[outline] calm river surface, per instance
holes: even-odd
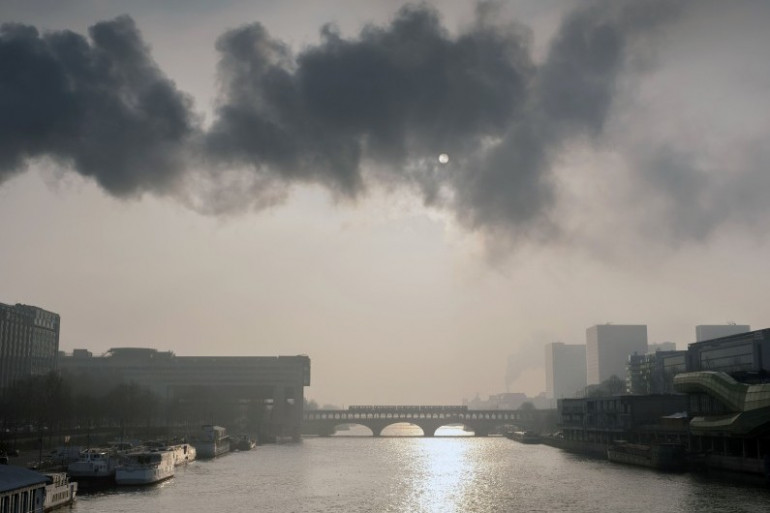
[[[770,512],[770,489],[728,484],[687,474],[671,475],[584,458],[542,445],[523,445],[501,437],[481,438],[464,437],[410,438],[331,437],[306,439],[297,444],[262,446],[251,452],[233,453],[212,461],[199,461],[178,469],[175,478],[153,487],[138,489],[119,489],[79,497],[73,512],[256,512],[441,512],[667,512]]]

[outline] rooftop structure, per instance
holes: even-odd
[[[688,346],[687,371],[702,371],[706,370],[726,372],[734,377],[738,374],[742,374],[747,377],[740,380],[747,380],[749,375],[754,375],[758,379],[762,379],[770,373],[770,329],[763,329],[693,343]]]
[[[648,344],[648,353],[654,353],[660,351],[675,351],[677,350],[675,342],[665,341],[667,342],[653,343]]]
[[[732,323],[733,324],[713,325],[696,325],[696,341],[699,342],[712,339],[720,338],[732,335],[749,332],[751,327],[748,325],[739,325]]]
[[[45,475],[25,468],[13,465],[0,465],[0,512],[26,512],[43,513],[46,487],[48,479]]]

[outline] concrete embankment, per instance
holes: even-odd
[[[582,454],[593,457],[607,459],[607,445],[604,444],[566,440],[562,438],[548,437],[542,437],[542,444],[561,449],[567,452]]]

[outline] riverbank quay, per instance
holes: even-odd
[[[566,440],[561,437],[545,435],[541,439],[541,444],[556,448],[571,453],[579,454],[599,459],[607,459],[607,445],[599,443],[583,442],[572,440]]]
[[[766,466],[766,461],[755,458],[728,456],[716,454],[691,453],[684,444],[681,448],[681,459],[677,459],[672,465],[676,472],[686,472],[711,477],[730,482],[749,483],[755,485],[766,485],[770,488],[770,472]],[[543,436],[540,443],[570,453],[577,454],[595,459],[611,461],[607,452],[617,445],[571,440],[566,440],[560,437],[550,436]],[[654,470],[671,473],[672,469],[658,468],[651,464],[637,464],[625,462],[620,463],[646,467]]]

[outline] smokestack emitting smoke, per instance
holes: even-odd
[[[148,192],[182,197],[183,183],[196,173],[205,175],[196,192],[205,209],[213,212],[272,202],[286,187],[298,182],[321,184],[338,195],[357,198],[371,181],[383,179],[420,190],[426,203],[449,210],[469,229],[489,230],[525,228],[543,220],[555,200],[550,165],[566,141],[576,137],[599,138],[612,103],[614,89],[637,40],[674,15],[670,2],[608,2],[583,5],[565,17],[542,64],[532,62],[529,30],[520,25],[499,23],[492,4],[479,4],[474,22],[454,37],[441,25],[439,13],[427,5],[403,7],[388,26],[366,26],[355,39],[344,39],[331,25],[321,28],[322,42],[295,55],[257,22],[226,32],[215,43],[221,55],[219,73],[223,87],[211,127],[204,129],[190,99],[158,68],[132,19],[126,16],[92,26],[87,37],[68,31],[39,33],[34,27],[5,23],[0,30],[0,183],[22,170],[31,160],[46,156],[95,181],[113,196],[129,197]],[[250,196],[228,195],[218,179],[237,169],[246,174]],[[363,171],[370,163],[379,173]]]

